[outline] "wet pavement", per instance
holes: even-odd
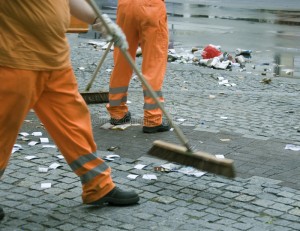
[[[196,150],[205,151],[214,155],[221,155],[234,160],[237,178],[230,179],[208,173],[199,177],[176,172],[158,172],[153,169],[166,161],[153,158],[147,154],[153,140],[160,139],[174,143],[180,143],[174,132],[155,134],[143,134],[141,125],[131,126],[123,131],[102,129],[101,126],[109,120],[104,104],[89,105],[99,156],[104,157],[110,154],[117,154],[121,157],[107,163],[112,167],[113,180],[122,188],[135,190],[142,196],[139,205],[127,207],[108,206],[100,208],[81,205],[81,187],[79,179],[59,156],[61,153],[55,148],[46,148],[39,144],[30,147],[27,141],[18,140],[17,143],[22,145],[23,149],[13,154],[0,185],[0,204],[6,212],[6,217],[0,224],[0,230],[146,230],[281,230],[299,230],[300,208],[299,160],[300,152],[285,149],[287,144],[300,145],[299,110],[299,80],[294,78],[274,77],[272,66],[272,57],[266,53],[254,53],[250,63],[246,63],[246,70],[242,71],[238,68],[230,70],[218,70],[193,64],[169,63],[163,90],[166,100],[166,107]],[[89,44],[90,39],[80,38],[73,34],[69,36],[72,50],[72,59],[80,90],[84,89],[91,76],[103,52],[102,48]],[[143,98],[140,83],[134,76],[129,89],[129,107],[135,123],[141,123],[143,112]],[[106,91],[108,87],[108,80],[112,65],[112,53],[110,52],[91,91]],[[30,133],[40,130],[45,138],[49,136],[32,111],[25,122],[21,131]],[[48,167],[57,162],[60,166],[43,173],[38,171],[38,167]],[[236,85],[227,86],[218,84],[221,76]],[[157,180],[144,179],[143,175],[156,174]],[[272,79],[268,85],[262,81],[267,76]],[[113,146],[120,147],[111,153],[106,150]],[[270,65],[258,65],[253,69],[254,64],[263,61]],[[51,183],[51,188],[42,188],[42,183]],[[147,165],[142,169],[135,169],[136,164]],[[129,174],[139,175],[136,179],[127,178]],[[30,155],[37,156],[34,160],[25,159]],[[31,140],[38,140],[38,137],[29,136]],[[137,58],[137,64],[140,65],[142,58]],[[265,76],[260,73],[267,71]]]
[[[116,154],[121,157],[107,163],[112,167],[113,178],[117,185],[123,188],[136,190],[142,198],[138,205],[127,207],[106,206],[102,208],[98,208],[82,205],[80,180],[70,169],[58,149],[51,147],[46,148],[39,144],[30,147],[26,141],[18,139],[16,143],[22,145],[23,149],[13,153],[8,167],[0,183],[0,206],[4,208],[7,216],[0,223],[0,230],[136,230],[140,231],[147,230],[239,230],[255,231],[278,230],[300,230],[300,197],[299,166],[300,152],[286,149],[288,144],[300,147],[300,128],[299,124],[300,106],[299,98],[300,92],[299,78],[287,74],[283,67],[279,75],[275,54],[277,49],[263,46],[253,48],[244,43],[230,45],[229,36],[223,40],[212,40],[213,30],[206,28],[197,44],[182,42],[176,39],[174,45],[177,52],[186,52],[193,46],[203,46],[207,43],[221,44],[223,50],[233,52],[238,47],[253,49],[252,57],[246,64],[245,71],[235,67],[230,70],[218,70],[193,64],[175,62],[168,65],[163,91],[166,101],[165,106],[195,149],[233,159],[237,177],[231,179],[208,173],[198,177],[177,172],[158,172],[153,169],[166,162],[152,157],[147,154],[154,140],[161,139],[172,143],[181,144],[173,131],[157,134],[143,134],[141,122],[143,115],[143,96],[140,83],[134,75],[130,84],[128,102],[135,126],[131,126],[124,130],[106,130],[100,127],[107,122],[109,117],[104,104],[89,105],[99,156],[104,157],[110,154]],[[85,36],[69,35],[72,52],[72,59],[80,90],[83,91],[104,51],[100,47],[89,44],[94,34],[90,33]],[[111,51],[90,91],[107,91],[110,73],[113,66]],[[30,112],[20,132],[31,132],[39,131],[53,143],[34,113]],[[45,172],[38,172],[39,167],[48,167],[56,163],[60,165]],[[157,180],[147,180],[142,177],[149,174],[156,174]],[[226,1],[210,1],[210,5],[226,4]],[[42,188],[42,183],[51,183],[51,188]],[[220,84],[220,78],[227,80],[230,85]],[[136,164],[147,165],[142,169],[135,169]],[[139,175],[136,179],[127,178],[129,174]],[[118,147],[113,153],[106,150],[112,147]],[[30,140],[39,141],[38,137],[30,136]],[[137,58],[136,63],[140,66],[142,58]],[[296,48],[291,53],[298,55]],[[37,157],[29,160],[28,155]],[[254,41],[257,35],[252,33]],[[267,77],[271,82],[264,82]],[[281,0],[282,8],[285,2]],[[289,50],[289,45],[283,50]],[[289,60],[289,56],[283,60]]]

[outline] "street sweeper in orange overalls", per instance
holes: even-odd
[[[142,52],[142,73],[148,82],[159,97],[160,102],[164,103],[164,99],[162,93],[162,87],[167,64],[168,46],[168,29],[166,8],[164,0],[119,0],[117,10],[117,23],[121,28],[125,34],[129,45],[129,52],[133,59],[135,59],[138,46],[140,45]],[[131,115],[128,109],[127,101],[128,89],[129,83],[133,73],[132,68],[120,50],[117,47],[114,51],[114,68],[110,78],[109,101],[107,109],[111,117],[110,122],[114,125],[118,125],[131,121]],[[170,130],[170,125],[163,120],[162,112],[143,85],[144,105],[143,132],[148,133],[162,132]]]
[[[36,114],[54,140],[69,166],[80,178],[82,185],[82,197],[83,203],[93,205],[102,205],[106,203],[127,205],[137,203],[139,199],[138,195],[132,191],[124,191],[116,187],[111,177],[111,169],[103,160],[96,155],[97,148],[93,138],[90,116],[89,111],[85,102],[78,91],[77,83],[71,66],[69,45],[65,34],[70,24],[70,14],[90,24],[94,23],[93,28],[105,35],[107,32],[101,20],[95,16],[94,11],[85,0],[49,0],[45,1],[29,0],[0,0],[0,100],[1,104],[0,111],[0,177],[3,177],[6,168],[15,142],[23,122],[30,109],[34,109]],[[118,26],[106,17],[107,22],[114,34],[113,38],[116,47],[128,47],[124,35]],[[4,217],[3,210],[0,205],[0,219]]]

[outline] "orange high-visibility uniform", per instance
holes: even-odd
[[[129,45],[129,52],[134,60],[139,43],[142,50],[142,72],[144,76],[158,96],[160,101],[163,103],[164,99],[162,95],[162,87],[167,64],[168,46],[168,30],[166,8],[165,4],[163,0],[119,0],[117,11],[117,23],[121,28],[125,34]],[[133,71],[128,62],[117,47],[114,51],[114,68],[110,79],[109,100],[109,104],[107,104],[107,108],[112,118],[117,119],[123,118],[128,111],[127,100],[127,93],[129,84]],[[143,85],[144,99],[144,126],[152,127],[162,124],[162,112],[154,101],[145,87]]]
[[[28,112],[32,107],[64,156],[66,161],[74,172],[80,177],[83,189],[82,198],[84,203],[89,203],[97,200],[104,196],[114,188],[110,173],[111,169],[96,154],[96,145],[93,138],[90,116],[87,106],[78,91],[78,85],[71,66],[69,48],[65,34],[69,26],[70,12],[68,0],[50,0],[46,1],[26,0],[0,0],[0,100],[1,104],[0,111],[0,177],[2,176],[8,164],[12,149],[24,120]]]

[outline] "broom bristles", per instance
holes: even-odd
[[[231,178],[235,178],[235,173],[233,165],[233,160],[229,159],[223,159],[217,158],[213,155],[205,152],[195,151],[197,152],[188,152],[186,148],[182,146],[169,143],[159,140],[155,140],[152,147],[147,153],[151,155],[159,158],[184,165],[191,166],[201,170]]]
[[[86,104],[91,104],[108,103],[109,101],[109,93],[107,92],[82,92],[80,93],[84,100],[85,100]]]

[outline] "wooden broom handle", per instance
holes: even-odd
[[[181,130],[176,124],[172,122],[171,115],[167,112],[162,104],[158,99],[157,95],[137,67],[134,61],[127,50],[119,48],[139,78],[140,80],[150,93],[151,97],[155,100],[155,102],[162,111],[164,115],[165,115],[169,122],[173,127],[175,132],[182,143],[187,149],[187,151],[192,151],[191,147],[188,140]],[[112,35],[111,31],[106,22],[103,18],[101,14],[101,12],[94,0],[87,0],[91,6],[94,10],[97,16],[101,20],[103,24],[106,28],[109,34]]]
[[[111,41],[106,49],[105,53],[104,53],[99,62],[96,68],[90,81],[86,87],[85,90],[87,92],[89,91],[99,71],[105,59],[113,44],[113,42]]]

